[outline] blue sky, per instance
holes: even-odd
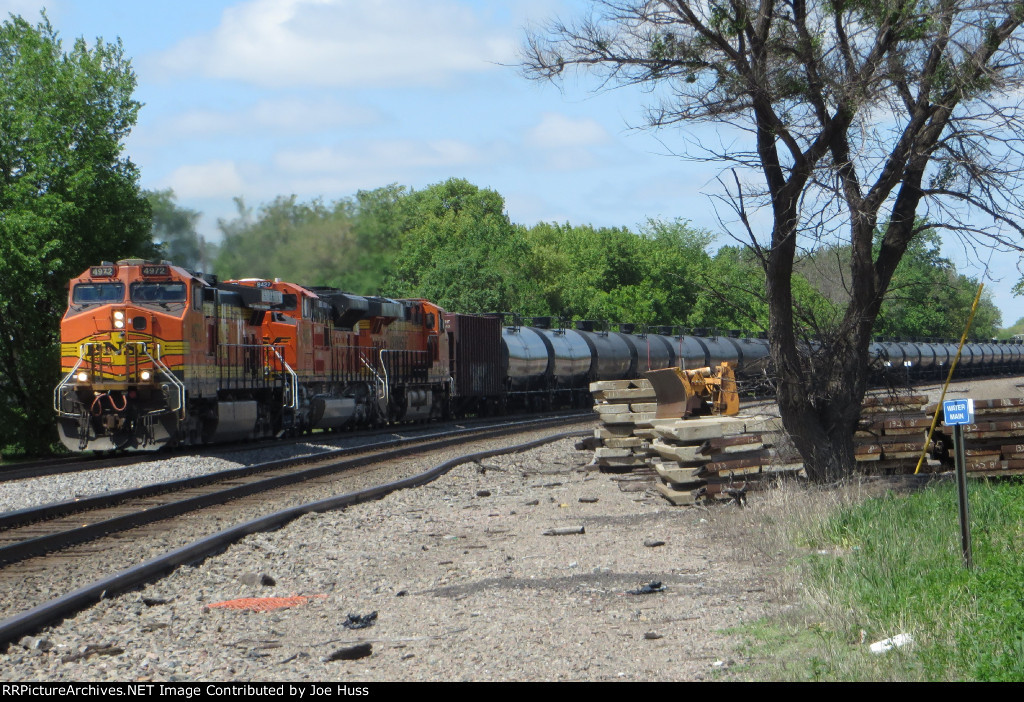
[[[540,23],[553,15],[574,16],[587,4],[581,0],[157,0],[0,0],[0,14],[17,13],[34,22],[43,7],[66,43],[80,36],[122,41],[138,76],[137,98],[145,104],[126,151],[141,170],[143,188],[174,188],[180,204],[202,212],[201,233],[216,240],[218,219],[234,216],[236,195],[255,206],[283,195],[332,200],[393,183],[419,188],[456,176],[503,194],[511,220],[529,226],[541,220],[633,228],[651,218],[681,218],[719,234],[719,243],[731,243],[721,229],[710,195],[718,191],[716,166],[685,161],[668,153],[681,147],[682,133],[641,131],[643,94],[625,89],[594,95],[585,84],[569,83],[562,87],[526,81],[513,66],[527,23]],[[1008,292],[1018,278],[1015,255],[994,256],[988,284],[1008,326],[1024,314],[1024,305]],[[945,253],[972,276],[983,272],[967,262],[960,247],[949,245]],[[698,140],[717,136],[708,131],[695,135]]]

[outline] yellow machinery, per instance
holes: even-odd
[[[657,396],[657,418],[678,418],[701,415],[736,415],[739,409],[739,400],[733,362],[724,362],[717,366],[688,370],[677,368],[658,369],[646,372],[645,377],[649,379]]]

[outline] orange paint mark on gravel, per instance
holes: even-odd
[[[311,596],[271,597],[253,597],[241,598],[204,605],[204,609],[218,608],[264,612],[306,604],[312,598],[326,598],[327,594],[320,594]]]

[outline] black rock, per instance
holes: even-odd
[[[369,628],[376,622],[378,615],[376,610],[367,615],[348,614],[346,621],[342,623],[344,627],[350,629],[358,629]]]
[[[367,657],[372,654],[372,644],[368,643],[362,643],[354,646],[342,648],[335,651],[325,658],[326,661],[348,660],[355,660]]]

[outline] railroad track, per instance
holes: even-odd
[[[575,413],[557,418],[519,420],[493,425],[438,432],[422,436],[386,440],[370,446],[336,449],[322,453],[250,465],[218,472],[0,514],[0,566],[103,536],[263,492],[334,475],[339,472],[410,455],[418,451],[439,449],[472,440],[495,437],[516,429],[526,429],[589,418],[589,414]]]
[[[422,432],[437,432],[479,425],[491,425],[496,420],[492,418],[471,418],[424,424],[395,424],[377,428],[335,432],[317,432],[294,437],[220,444],[207,444],[148,452],[132,452],[107,455],[96,453],[0,464],[0,483],[76,472],[142,464],[180,456],[193,456],[214,452],[225,457],[233,454],[268,448],[275,448],[304,443],[331,443],[387,435],[401,435]],[[576,412],[552,412],[545,415],[556,418]]]
[[[407,441],[404,446],[361,450],[361,455],[336,456],[325,460],[322,455],[299,466],[264,467],[259,474],[226,476],[219,482],[137,498],[109,506],[25,525],[26,510],[19,517],[23,526],[14,528],[11,513],[6,514],[0,537],[8,540],[3,550],[7,564],[0,568],[0,588],[18,595],[1,602],[0,645],[101,599],[102,594],[136,586],[184,563],[195,562],[247,534],[278,527],[304,513],[333,509],[428,481],[467,458],[445,461],[439,467],[437,455],[450,455],[455,445],[484,450],[477,457],[510,451],[516,442],[498,436],[552,434],[554,422],[548,417],[540,422],[517,422],[497,428],[468,430],[461,435]],[[562,420],[566,422],[589,423],[590,415]],[[96,580],[97,571],[107,574],[121,568],[121,573]],[[81,544],[67,549],[67,540]],[[163,554],[153,559],[154,550]]]

